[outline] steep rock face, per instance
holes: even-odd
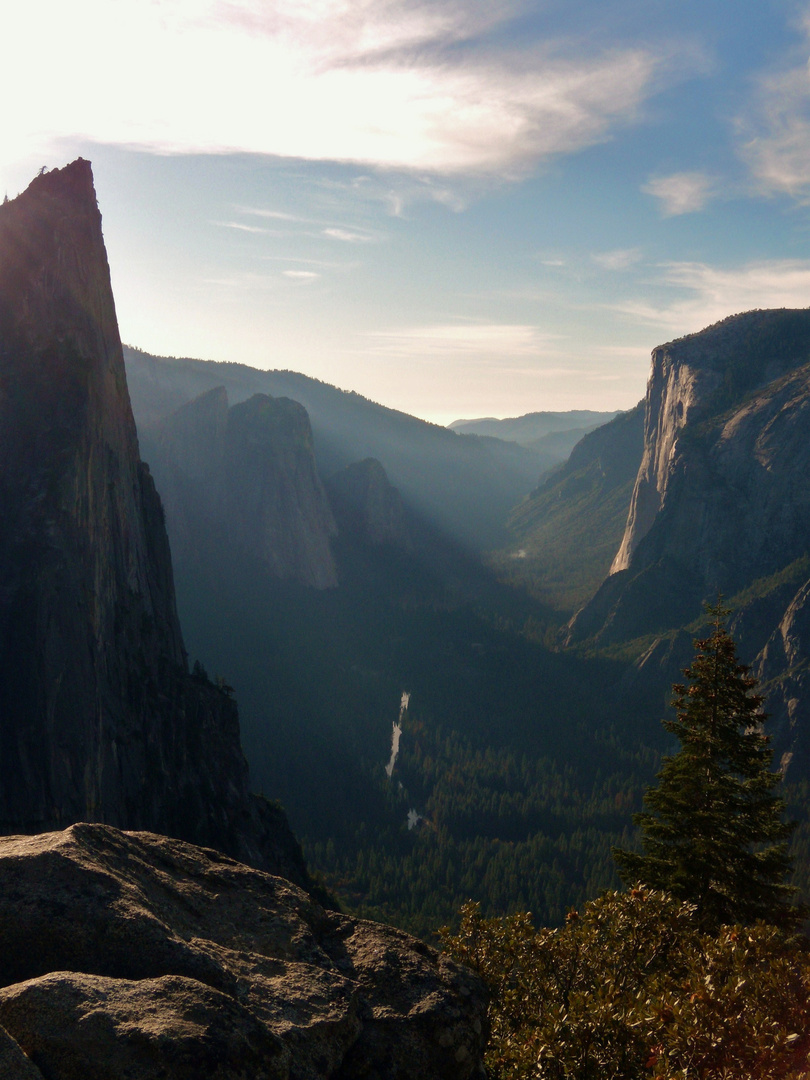
[[[230,408],[224,387],[207,392],[143,433],[144,453],[150,461],[167,510],[168,526],[176,559],[193,557],[200,544],[216,539],[243,557],[255,558],[274,578],[295,580],[315,588],[331,588],[338,582],[329,540],[337,531],[315,464],[309,419],[302,406],[288,399],[258,394]]]
[[[805,552],[810,521],[810,494],[806,482],[810,453],[810,311],[755,311],[731,318],[707,330],[654,350],[646,403],[644,453],[635,486],[625,533],[608,580],[570,626],[573,641],[595,635],[602,641],[625,639],[688,621],[700,612],[700,600],[719,591],[729,596],[757,579],[778,572]]]
[[[348,532],[373,545],[391,544],[410,551],[413,547],[413,542],[408,529],[404,504],[398,491],[390,482],[381,463],[372,457],[351,465],[330,477],[326,485],[330,501],[343,532]]]
[[[19,1067],[11,1076],[46,1076],[51,1080],[100,1080],[216,1077],[220,1080],[367,1080],[469,1080],[480,1075],[485,1022],[484,990],[473,976],[403,932],[323,910],[309,895],[282,879],[251,870],[215,853],[146,833],[123,833],[106,826],[77,825],[62,833],[0,840],[0,1057]]]
[[[779,604],[776,610],[782,609],[773,630],[754,660],[754,673],[767,692],[766,706],[773,732],[778,764],[784,773],[792,778],[805,777],[810,771],[810,579],[791,596],[786,604]],[[759,619],[758,626],[773,626],[772,620]]]
[[[147,467],[141,463],[127,388],[108,267],[89,163],[80,159],[63,169],[39,176],[20,197],[0,207],[0,713],[0,831],[52,829],[82,819],[156,830],[214,845],[254,863],[307,879],[299,851],[278,813],[250,797],[235,705],[222,691],[189,677],[176,610],[171,563],[160,501]],[[293,854],[288,868],[275,860]]]

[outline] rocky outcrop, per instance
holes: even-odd
[[[295,401],[258,394],[230,408],[225,388],[217,387],[177,410],[172,416],[142,433],[143,445],[166,508],[168,528],[176,560],[194,560],[201,544],[229,551],[231,558],[249,559],[278,579],[298,581],[314,588],[331,588],[338,583],[330,542],[337,529],[315,465],[311,430],[305,409]]]
[[[684,623],[700,613],[702,600],[721,591],[728,597],[758,579],[777,573],[806,552],[810,517],[810,491],[806,484],[810,453],[810,310],[750,311],[654,351],[646,402],[644,450],[624,535],[609,578],[571,625],[572,641],[594,636],[601,642],[621,640]]]
[[[176,611],[172,569],[162,510],[149,470],[140,460],[90,163],[80,159],[63,169],[40,175],[23,194],[0,209],[0,831],[33,832],[87,819],[158,831],[218,847],[253,864],[307,881],[300,852],[279,811],[251,797],[235,705],[226,692],[190,676]]]
[[[777,755],[777,763],[783,772],[792,779],[806,777],[810,771],[810,580],[806,580],[794,593],[795,586],[790,588],[788,601],[771,605],[777,614],[776,624],[764,645],[755,658],[753,668],[767,695],[766,702]],[[737,621],[753,623],[761,630],[773,626],[774,619],[752,619],[750,610],[743,609]],[[785,588],[773,591],[784,598]]]
[[[372,545],[390,544],[406,550],[412,550],[413,542],[407,523],[405,507],[398,491],[390,482],[381,463],[372,457],[351,465],[330,477],[326,485],[331,505],[340,524],[340,530]]]
[[[63,832],[0,840],[0,1068],[4,1076],[53,1080],[142,1080],[215,1078],[219,1080],[467,1080],[484,1075],[480,1065],[486,1021],[482,986],[472,975],[400,931],[324,910],[308,894],[279,878],[250,869],[216,853],[146,833],[124,833],[102,825],[77,825]]]

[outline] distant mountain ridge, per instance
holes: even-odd
[[[143,430],[203,393],[221,385],[234,405],[258,393],[299,402],[307,410],[312,428],[314,450],[319,472],[324,479],[352,464],[370,457],[378,460],[406,503],[455,539],[476,550],[494,547],[505,539],[505,522],[513,506],[536,485],[541,474],[559,459],[509,442],[487,437],[462,435],[378,404],[315,379],[289,371],[265,371],[235,363],[155,357],[128,346],[123,347],[129,388],[138,427]]]
[[[456,420],[448,425],[449,429],[467,433],[492,436],[517,442],[527,445],[545,435],[572,430],[591,430],[595,427],[608,422],[617,415],[617,411],[571,410],[567,411],[540,411],[528,413],[517,417],[499,419],[492,417]]]
[[[589,410],[572,410],[565,412],[532,412],[518,417],[499,419],[490,417],[470,420],[457,420],[447,426],[458,433],[494,437],[515,442],[546,456],[549,460],[549,468],[566,459],[574,447],[585,435],[616,417],[618,412],[601,412]]]

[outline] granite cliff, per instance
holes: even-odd
[[[671,683],[691,656],[691,635],[680,629],[700,618],[702,603],[722,593],[733,613],[731,626],[744,661],[752,664],[767,693],[778,757],[793,779],[805,776],[810,768],[810,702],[807,697],[810,650],[810,430],[810,310],[751,311],[654,350],[645,406],[644,448],[623,537],[607,579],[569,625],[569,641],[591,640],[603,645],[661,634],[641,655],[636,666],[635,686]]]
[[[90,163],[80,159],[65,168],[38,176],[23,194],[0,207],[0,697],[0,831],[33,832],[87,820],[157,831],[218,848],[254,865],[308,882],[297,844],[279,811],[250,795],[247,766],[240,747],[237,707],[224,691],[190,675],[176,611],[171,561],[162,507],[148,469],[140,460]]]
[[[194,560],[201,542],[230,552],[230,558],[250,559],[273,577],[323,589],[337,585],[337,576],[329,541],[337,533],[330,507],[316,468],[309,420],[303,407],[290,399],[258,394],[229,408],[226,389],[218,386],[142,432],[144,456],[148,458],[166,509],[168,527],[175,559]]]
[[[382,464],[372,457],[348,466],[330,477],[326,486],[330,501],[342,532],[372,545],[389,544],[412,551],[413,543],[408,524],[406,508],[398,491],[390,482]]]
[[[810,310],[751,311],[654,350],[645,406],[644,449],[624,534],[606,582],[572,622],[572,640],[593,636],[605,644],[680,625],[700,614],[702,601],[720,591],[730,597],[758,580],[778,573],[806,553],[810,523],[810,493],[806,481],[810,455]]]

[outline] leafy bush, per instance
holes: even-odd
[[[666,893],[639,886],[626,893],[608,893],[571,914],[560,929],[535,929],[529,914],[484,920],[476,904],[464,907],[458,935],[443,931],[444,947],[455,958],[478,972],[490,988],[492,1033],[486,1060],[490,1075],[501,1080],[710,1080],[798,1080],[810,1074],[810,961],[805,940],[763,923],[748,927],[722,927],[714,936],[702,933],[694,905],[674,899]]]

